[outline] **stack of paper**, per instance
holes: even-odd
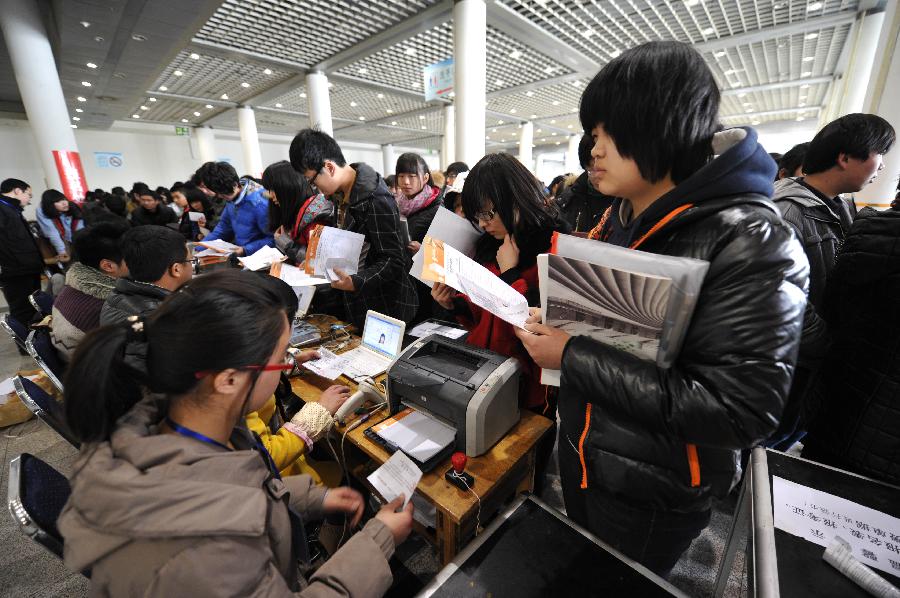
[[[268,246],[264,246],[252,255],[245,257],[239,257],[238,260],[243,266],[249,270],[256,271],[267,268],[276,263],[283,262],[286,258],[278,249]]]
[[[450,426],[434,418],[413,409],[408,408],[374,426],[372,430],[380,437],[394,447],[423,463],[454,442],[456,435],[456,430]]]
[[[306,274],[318,276],[326,276],[330,279],[336,279],[335,269],[340,269],[350,276],[358,272],[360,258],[365,240],[364,235],[350,231],[319,225],[310,233],[305,264]]]
[[[430,225],[426,236],[436,239],[440,239],[460,252],[470,257],[474,254],[476,242],[482,236],[483,232],[477,229],[467,220],[458,216],[444,207],[440,207]],[[434,284],[433,280],[423,277],[424,253],[424,247],[413,256],[413,265],[409,273],[431,288]]]
[[[487,269],[441,240],[425,237],[423,242],[424,264],[422,275],[424,279],[445,284],[466,295],[473,303],[515,326],[523,328],[529,315],[528,304],[526,298]]]
[[[200,241],[195,244],[195,257],[220,256],[226,256],[231,254],[238,249],[238,246],[219,239],[209,241]],[[199,252],[196,251],[196,246],[201,246],[206,249]]]

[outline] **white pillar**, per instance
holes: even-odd
[[[896,143],[884,158],[884,167],[875,182],[864,188],[856,197],[857,203],[866,203],[878,208],[887,208],[895,196],[900,174],[900,144]],[[891,55],[885,57],[890,66],[885,80],[881,97],[873,107],[873,112],[886,120],[894,127],[896,131],[900,132],[900,103],[897,99],[897,94],[896,90],[900,90],[900,31],[895,33],[896,42]]]
[[[197,141],[199,157],[201,163],[211,162],[216,160],[216,154],[215,150],[213,129],[209,126],[202,126],[194,128],[194,133]]]
[[[841,83],[844,89],[844,93],[840,108],[836,117],[852,113],[862,112],[865,98],[871,79],[874,64],[876,60],[876,50],[880,33],[885,20],[885,12],[863,14],[859,16],[857,25],[858,33],[855,39],[848,64]]]
[[[310,126],[328,134],[333,136],[333,128],[327,77],[323,72],[318,71],[310,73],[306,76],[306,80],[308,107]]]
[[[455,161],[455,135],[456,137],[455,108],[452,104],[444,107],[443,115],[444,117],[443,126],[443,133],[441,153],[441,160],[445,170],[449,165]]]
[[[263,167],[258,135],[253,108],[248,106],[242,106],[237,109],[239,130],[246,172],[241,174],[249,174],[255,177],[261,177]]]
[[[37,146],[44,172],[47,187],[55,188],[64,192],[72,199],[83,199],[86,186],[73,130],[52,51],[36,0],[0,0],[0,27],[8,49],[18,87]],[[85,81],[97,83],[97,78],[85,73]],[[54,151],[59,152],[60,168],[58,169]]]
[[[454,61],[455,67],[454,86],[456,111],[455,126],[456,133],[455,146],[455,157],[472,167],[485,155],[486,71],[486,7],[485,0],[459,0],[454,4],[453,13]]]
[[[522,126],[520,135],[518,159],[531,171],[534,172],[535,168],[534,164],[532,147],[534,138],[534,126],[532,122],[525,122]]]
[[[381,146],[382,148],[383,172],[383,176],[386,177],[394,173],[396,164],[392,144],[386,144]]]
[[[579,162],[578,152],[578,148],[580,144],[581,136],[577,135],[571,135],[568,139],[568,143],[565,160],[565,167],[566,173],[580,173],[582,169]]]

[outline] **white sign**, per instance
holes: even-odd
[[[94,152],[96,161],[99,168],[122,168],[124,165],[124,161],[122,153],[118,152]]]
[[[836,496],[777,477],[773,476],[773,502],[775,527],[826,548],[833,543],[836,535],[850,543],[853,557],[864,564],[900,577],[900,519]]]
[[[423,74],[424,78],[425,100],[430,101],[447,96],[454,91],[454,60],[451,58],[441,62],[430,65],[424,68]]]

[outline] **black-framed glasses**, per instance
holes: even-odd
[[[489,210],[484,210],[476,212],[475,216],[477,220],[487,222],[493,219],[497,213],[495,209]]]
[[[321,167],[313,176],[306,179],[308,183],[311,187],[315,187],[315,181],[321,172]]]

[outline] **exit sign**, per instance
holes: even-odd
[[[177,136],[190,136],[190,127],[175,126],[175,132]]]

